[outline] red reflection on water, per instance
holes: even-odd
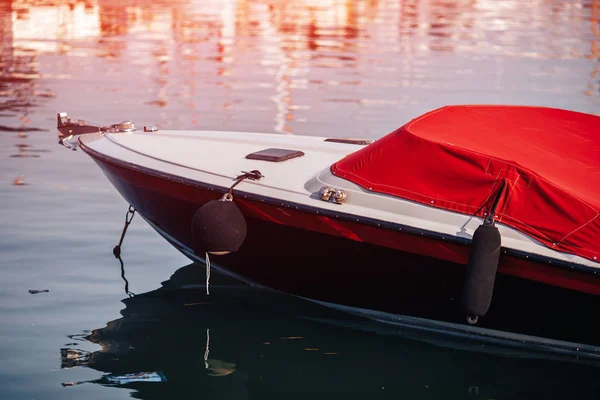
[[[596,104],[600,104],[600,99],[597,98],[600,93],[600,16],[600,0],[593,0],[591,6],[590,26],[593,36],[591,43],[591,49],[589,59],[599,62],[592,71],[591,76],[593,80],[588,86],[584,93],[588,96],[593,97]]]
[[[495,59],[543,60],[582,59],[581,45],[589,34],[582,22],[590,12],[593,37],[590,59],[598,55],[598,0],[562,2],[548,0],[533,2],[526,8],[517,0],[294,0],[139,0],[33,1],[16,0],[0,2],[2,51],[0,89],[7,99],[1,107],[24,116],[43,100],[37,56],[57,54],[44,75],[76,84],[87,95],[81,97],[92,104],[130,105],[141,110],[152,109],[160,126],[227,128],[232,127],[251,130],[267,119],[272,121],[272,129],[279,132],[294,132],[306,122],[324,122],[329,115],[350,121],[359,115],[367,121],[377,120],[370,110],[391,113],[416,101],[415,96],[425,91],[434,99],[440,87],[461,92],[469,84],[479,90],[467,77],[476,75],[483,84],[493,81],[500,82],[487,91],[501,90],[506,68],[490,64]],[[598,99],[597,82],[598,68],[595,64],[587,94]],[[491,59],[488,71],[478,71],[472,62]],[[463,58],[450,58],[457,53]]]

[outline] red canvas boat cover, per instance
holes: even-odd
[[[332,173],[372,191],[395,196],[456,212],[482,217],[489,211],[496,196],[505,182],[497,208],[497,221],[519,230],[556,250],[574,254],[596,261],[600,258],[600,117],[576,112],[548,108],[513,106],[448,106],[428,113],[411,121],[404,126],[334,164],[331,168]]]

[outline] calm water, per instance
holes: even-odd
[[[128,232],[123,255],[130,290],[141,295],[131,298],[125,294],[120,265],[110,253],[121,231],[126,205],[87,156],[57,146],[54,127],[58,111],[104,124],[130,119],[143,126],[278,132],[288,134],[377,138],[427,110],[451,103],[505,103],[553,106],[591,113],[600,110],[600,1],[400,0],[256,0],[150,1],[130,0],[0,1],[0,253],[2,276],[0,283],[0,393],[1,399],[212,398],[445,398],[597,398],[599,369],[576,363],[506,357],[439,346],[385,326],[361,325],[302,302],[250,289],[233,282],[217,282],[210,297],[189,286],[202,281],[203,269],[190,264],[137,217]],[[110,379],[132,372],[160,372],[167,382],[119,384]],[[49,289],[33,296],[28,289]]]

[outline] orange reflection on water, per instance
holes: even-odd
[[[587,89],[584,93],[588,96],[593,97],[596,103],[600,105],[600,100],[598,96],[600,92],[600,18],[600,0],[593,0],[591,6],[591,12],[590,23],[593,39],[591,42],[591,49],[589,59],[595,61],[596,65],[591,74],[593,81],[588,85]]]
[[[250,130],[268,130],[309,134],[374,136],[405,121],[406,117],[449,102],[507,102],[535,104],[549,104],[548,93],[565,95],[564,104],[572,105],[575,93],[598,100],[597,0],[563,2],[548,0],[529,1],[527,7],[517,0],[177,0],[141,1],[137,0],[35,1],[3,1],[1,37],[4,108],[25,116],[44,101],[40,82],[61,80],[61,92],[77,93],[93,112],[92,118],[105,119],[102,110],[129,111],[163,127],[187,127]],[[592,73],[575,83],[584,67]],[[336,120],[334,132],[325,127]],[[63,101],[69,105],[73,94]]]

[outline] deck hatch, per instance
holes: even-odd
[[[276,148],[270,148],[248,154],[246,157],[248,159],[252,159],[273,162],[280,162],[285,161],[290,159],[304,156],[304,153],[301,151],[286,149]]]

